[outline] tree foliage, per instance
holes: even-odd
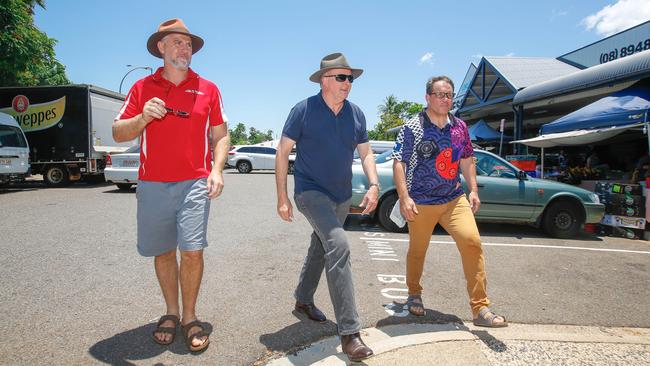
[[[269,130],[265,133],[256,129],[256,128],[250,126],[249,132],[247,134],[245,124],[240,122],[233,129],[229,129],[230,139],[232,145],[244,145],[255,144],[266,141],[269,141],[273,139],[273,131]]]
[[[1,0],[0,8],[0,86],[62,85],[71,83],[65,75],[65,67],[56,59],[54,49],[57,40],[48,37],[45,33],[37,29],[33,22],[34,9],[37,5],[44,8],[44,0]]]
[[[383,101],[385,102],[377,107],[380,114],[380,120],[376,125],[374,129],[368,132],[370,140],[390,140],[394,139],[394,135],[390,135],[386,132],[395,127],[402,125],[405,121],[419,113],[424,108],[423,104],[406,101],[398,101],[394,95],[390,95]]]

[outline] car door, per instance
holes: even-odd
[[[479,151],[475,151],[478,190],[481,203],[480,209],[477,213],[477,219],[511,220],[520,221],[529,221],[537,204],[537,195],[534,182],[517,178],[518,170],[501,158],[495,155]]]

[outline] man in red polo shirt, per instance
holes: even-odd
[[[172,344],[180,322],[188,350],[195,352],[205,349],[209,343],[208,334],[196,317],[195,308],[203,271],[203,249],[208,245],[206,237],[210,200],[220,195],[223,188],[222,170],[226,159],[229,142],[226,123],[219,90],[215,84],[202,78],[189,68],[192,56],[203,46],[204,40],[191,33],[180,19],[174,19],[161,23],[157,32],[151,35],[146,46],[152,55],[163,59],[164,65],[153,74],[136,82],[127,95],[125,103],[113,125],[113,138],[119,142],[140,138],[141,146],[139,176],[137,191],[137,248],[140,255],[156,257],[153,262],[166,305],[166,315],[161,317],[153,334],[153,340],[162,345]],[[182,311],[179,306],[178,285],[181,289]],[[180,251],[180,267],[177,261],[177,247]]]

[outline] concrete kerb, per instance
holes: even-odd
[[[542,341],[576,343],[601,343],[650,345],[650,328],[599,327],[564,325],[539,325],[517,324],[510,323],[509,327],[503,328],[489,328],[477,327],[470,323],[450,323],[446,324],[403,324],[386,326],[381,328],[370,328],[362,330],[362,336],[364,340],[373,350],[376,356],[404,348],[433,343],[452,342],[471,344],[481,341],[491,348],[498,348],[503,345],[503,341]],[[308,346],[294,353],[270,360],[266,365],[270,366],[303,365],[345,365],[349,362],[347,358],[341,351],[339,337],[329,337]]]

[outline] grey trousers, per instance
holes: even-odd
[[[340,335],[349,335],[359,332],[361,328],[356,306],[350,260],[350,247],[343,226],[349,210],[349,201],[338,204],[319,191],[304,191],[294,196],[294,200],[298,209],[307,219],[314,230],[311,236],[311,243],[300,276],[299,282],[295,292],[295,299],[301,303],[312,303],[322,273],[325,268],[330,296],[333,306]]]

